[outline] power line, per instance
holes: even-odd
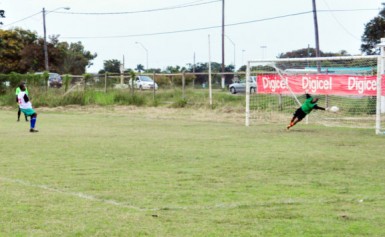
[[[207,2],[199,3],[206,0],[198,0],[196,1],[179,5],[161,8],[155,9],[142,10],[138,11],[125,12],[121,12],[101,13],[81,13],[71,12],[65,11],[67,12],[61,11],[55,11],[55,13],[64,14],[85,15],[112,15],[133,14],[144,13],[160,11],[171,10],[182,8],[192,7],[197,6],[209,4],[221,1],[222,0],[214,0]],[[39,12],[34,14],[26,17],[22,19],[16,21],[5,25],[3,25],[3,27],[8,26],[10,26],[33,17],[41,13],[41,11]]]
[[[334,20],[341,26],[343,30],[353,38],[357,40],[361,40],[358,38],[347,29],[337,18],[331,10],[328,4],[325,0],[323,0],[323,1],[326,6],[330,11],[330,13]]]
[[[345,9],[333,10],[329,9],[327,10],[317,10],[317,12],[350,12],[365,11],[377,11],[380,9]]]
[[[124,38],[136,37],[149,36],[162,35],[171,34],[182,33],[196,31],[206,30],[218,28],[223,27],[221,26],[207,26],[209,27],[205,27],[189,29],[171,31],[157,32],[152,33],[136,34],[125,35],[115,36],[92,36],[86,37],[88,36],[68,37],[62,37],[60,38],[69,39],[91,39]],[[229,27],[234,26],[254,23],[267,21],[285,18],[313,13],[313,11],[307,11],[303,12],[295,13],[273,17],[266,18],[240,22],[236,23],[227,24],[224,26]],[[379,10],[377,9],[355,9],[351,10],[322,10],[317,12],[323,12],[344,11],[356,11]]]
[[[96,13],[84,12],[62,12],[58,11],[57,13],[65,14],[84,15],[116,15],[131,14],[146,13],[159,11],[172,10],[177,9],[190,7],[204,5],[213,3],[221,1],[222,0],[215,0],[207,2],[199,3],[195,3],[202,1],[202,0],[191,3],[188,3],[180,5],[168,7],[152,9],[142,10],[135,11],[121,12],[100,12]]]
[[[180,30],[173,31],[152,33],[138,34],[127,35],[121,36],[92,36],[88,37],[84,36],[74,37],[60,37],[63,38],[71,39],[75,38],[79,39],[81,38],[85,39],[86,38],[92,39],[90,38],[123,38],[143,36],[149,36],[158,35],[179,33],[204,30],[218,28],[222,26],[208,26],[210,27],[205,27],[192,29]],[[225,26],[233,26],[253,23],[266,21],[283,18],[301,15],[312,13],[312,11],[306,11],[308,12],[303,12],[285,15],[274,17],[256,20],[247,21],[243,22],[228,24]],[[194,2],[182,5],[164,8],[160,8],[159,11],[164,10],[170,10],[179,8],[183,7],[187,7],[211,3],[222,1],[220,0],[216,0],[208,2],[200,3],[196,3],[204,0],[199,0]],[[317,12],[347,12],[368,11],[378,11],[378,9],[346,9],[334,10],[328,9],[330,10],[317,10]],[[2,27],[9,26],[13,25],[19,22],[26,20],[39,14],[41,14],[41,12],[36,13],[19,20],[2,26]],[[151,10],[145,10],[133,12],[127,12],[124,14],[130,14],[156,11],[157,9],[149,9]],[[53,13],[72,14],[69,12],[62,12],[56,11]],[[101,13],[104,14],[123,14],[123,12],[119,13],[118,12],[114,13]],[[73,13],[76,14],[99,14],[97,13]]]
[[[3,26],[3,27],[13,25],[19,22],[26,20],[39,14],[41,14],[41,11],[40,11],[36,13],[35,13],[32,15],[26,17],[17,21],[4,25]]]

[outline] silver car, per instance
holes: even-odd
[[[243,79],[238,82],[233,83],[229,85],[229,91],[233,94],[240,93],[238,92],[243,92],[243,94],[246,90],[246,83],[245,79]],[[250,92],[251,93],[255,93],[256,91],[256,78],[257,77],[253,76],[249,78]]]
[[[49,87],[53,87],[60,88],[62,85],[63,84],[61,76],[57,73],[50,73],[52,72],[48,73],[49,76],[48,81],[48,85]],[[42,75],[45,73],[43,72],[37,72],[34,74],[38,75]]]

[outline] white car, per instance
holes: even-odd
[[[153,79],[147,76],[136,76],[134,82],[134,88],[136,88],[140,90],[153,90],[155,85],[155,90],[159,89],[157,83],[153,81]],[[131,88],[132,84],[132,79],[130,79],[129,81],[129,85]]]

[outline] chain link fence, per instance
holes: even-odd
[[[166,105],[181,107],[190,105],[197,106],[226,106],[226,101],[230,101],[240,107],[244,105],[244,98],[229,94],[228,85],[236,81],[245,76],[244,74],[225,73],[225,88],[222,88],[222,73],[211,73],[211,79],[208,73],[199,73],[183,72],[181,73],[129,73],[119,74],[115,73],[95,74],[73,75],[61,75],[61,81],[60,86],[50,86],[50,79],[45,75],[26,74],[0,75],[0,105],[8,105],[14,96],[15,89],[19,85],[21,81],[26,82],[29,90],[34,98],[39,100],[33,105],[48,106],[65,105],[74,103],[83,105],[92,104],[109,105],[107,104],[142,105],[148,104],[153,106]],[[149,87],[141,87],[136,83],[136,79],[143,77],[150,78]],[[210,78],[211,80],[211,91],[214,101],[211,105],[209,97],[210,93]],[[152,86],[155,82],[156,86]]]

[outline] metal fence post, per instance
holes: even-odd
[[[182,76],[182,99],[185,99],[185,71],[183,71]]]
[[[105,72],[105,79],[104,88],[104,92],[107,93],[107,74],[109,73]]]
[[[153,83],[154,81],[153,90],[153,99],[155,102],[156,87],[155,89],[156,82],[155,78],[156,74],[157,73],[153,72]]]

